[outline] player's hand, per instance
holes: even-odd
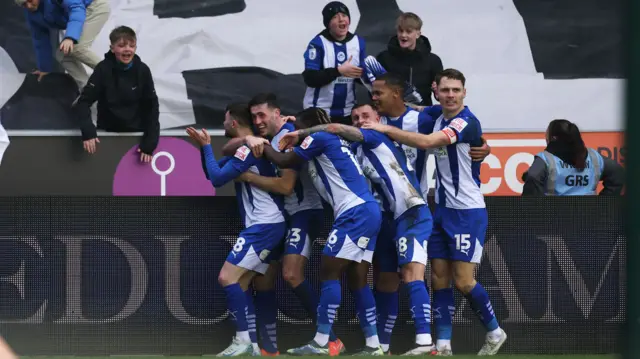
[[[74,44],[73,40],[67,38],[62,41],[59,48],[60,50],[61,51],[66,55],[70,54],[73,50],[74,46]]]
[[[280,151],[284,151],[295,146],[299,141],[299,136],[300,132],[298,131],[294,131],[292,132],[286,133],[280,140],[278,145],[280,150]]]
[[[262,157],[263,152],[265,144],[269,144],[268,140],[265,139],[260,137],[251,136],[247,136],[246,138],[245,136],[245,143],[251,150],[253,154],[256,158],[258,158]]]
[[[36,70],[31,73],[32,74],[38,76],[37,82],[41,82],[44,77],[44,76],[48,75],[48,72],[44,72],[37,70]]]
[[[483,143],[481,147],[471,147],[469,153],[473,161],[482,162],[491,152],[491,147],[489,146],[484,138],[481,138]]]
[[[363,125],[362,128],[365,129],[374,130],[378,132],[384,133],[388,133],[387,132],[390,126],[381,124],[381,123],[371,121],[373,122],[368,122]]]
[[[281,116],[281,118],[287,122],[294,122],[296,121],[296,117],[294,116]]]
[[[204,129],[203,128],[201,132],[192,127],[188,127],[186,131],[190,138],[191,138],[198,143],[201,147],[211,143],[211,139],[210,136],[206,130]]]
[[[252,172],[248,171],[247,171],[243,173],[234,180],[236,182],[250,182],[251,177],[253,174]]]
[[[138,147],[137,152],[140,153],[140,161],[144,163],[148,163],[151,162],[152,158],[152,156],[151,154],[147,154],[143,152],[142,152],[140,148],[139,149]]]
[[[362,74],[362,69],[359,67],[352,64],[351,65],[352,56],[350,56],[348,60],[344,63],[338,67],[338,70],[341,75],[346,77],[355,78],[360,78]]]
[[[85,151],[90,154],[94,154],[96,152],[97,148],[97,144],[100,143],[99,138],[95,138],[84,141],[83,142],[83,146]]]

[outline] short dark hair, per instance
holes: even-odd
[[[406,84],[404,80],[400,77],[397,75],[393,73],[388,72],[378,77],[377,76],[376,81],[384,81],[387,86],[396,89],[400,90],[401,93],[405,93],[404,92],[406,88]]]
[[[249,102],[248,107],[249,109],[254,106],[265,104],[271,109],[280,109],[277,99],[276,95],[272,93],[261,93],[254,96]]]
[[[111,44],[114,44],[122,40],[133,42],[137,42],[137,37],[135,32],[132,28],[125,26],[119,26],[112,30],[109,37]]]
[[[466,78],[461,71],[454,69],[450,68],[442,71],[437,74],[435,78],[436,85],[439,85],[441,80],[446,77],[447,78],[461,81],[464,88],[466,82]]]
[[[249,108],[247,104],[239,103],[233,103],[226,106],[225,113],[229,113],[232,118],[241,126],[251,128],[252,126],[252,119],[251,114]]]
[[[354,105],[351,111],[353,112],[354,110],[367,106],[371,107],[374,111],[377,111],[375,107],[372,104],[368,103],[361,103]]]

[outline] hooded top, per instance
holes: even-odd
[[[421,36],[416,43],[416,48],[412,51],[405,50],[400,47],[397,36],[393,36],[389,41],[387,50],[381,52],[376,58],[386,70],[399,76],[416,87],[418,91],[423,98],[423,102],[419,105],[428,106],[432,105],[431,94],[431,86],[435,78],[436,74],[443,70],[442,62],[439,56],[431,52],[431,45],[427,37]]]
[[[96,128],[91,121],[90,110],[91,105],[97,101],[97,128],[107,131],[118,132],[144,132],[140,145],[141,153],[152,154],[158,144],[159,130],[159,105],[151,72],[148,66],[135,54],[131,64],[125,65],[118,62],[113,53],[110,51],[105,54],[105,58],[96,67],[78,100],[76,106],[79,112],[83,141],[97,137]]]

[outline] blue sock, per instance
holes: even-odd
[[[247,323],[249,335],[252,343],[256,344],[258,343],[257,339],[256,324],[256,313],[254,304],[254,300],[253,289],[249,288],[245,293],[246,301],[247,304],[245,312]]]
[[[307,279],[306,279],[296,287],[292,288],[294,292],[304,307],[307,311],[310,317],[313,318],[314,324],[317,320],[317,316],[318,300],[317,294]],[[337,338],[332,329],[329,335],[329,341],[335,341]]]
[[[379,340],[384,351],[388,351],[393,328],[399,312],[399,292],[397,291],[389,293],[390,292],[384,292],[376,291],[375,296],[377,316],[378,314],[377,323],[377,329]]]
[[[260,347],[270,353],[274,353],[278,352],[277,345],[276,327],[277,317],[277,310],[278,310],[275,291],[271,290],[269,291],[256,291],[256,306],[258,317],[258,325],[260,341]]]
[[[329,339],[329,334],[339,307],[341,300],[341,288],[339,280],[328,280],[321,283],[321,292],[318,309],[317,326],[317,332],[315,340],[319,345],[326,345]]]
[[[434,313],[434,322],[436,330],[436,335],[438,340],[451,340],[452,336],[452,319],[455,312],[454,292],[452,288],[445,288],[443,289],[435,290],[434,293],[433,309]]]
[[[471,307],[482,322],[488,332],[499,328],[498,323],[487,293],[480,283],[478,283],[466,297]]]
[[[430,326],[431,322],[431,307],[429,294],[424,281],[414,281],[407,283],[409,298],[409,305],[412,312],[416,331],[416,344],[425,346],[428,345],[432,345],[431,332]]]
[[[366,285],[360,289],[353,292],[357,313],[361,327],[365,338],[368,342],[369,338],[375,337],[375,342],[377,342],[374,347],[379,346],[379,338],[377,337],[376,314],[376,304],[370,286]],[[367,346],[373,346],[372,344]]]
[[[236,323],[236,336],[240,339],[248,343],[250,340],[246,315],[247,308],[246,295],[243,291],[238,283],[234,283],[223,288],[226,295],[228,309],[231,317]]]

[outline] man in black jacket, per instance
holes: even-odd
[[[431,45],[427,37],[421,35],[422,21],[416,14],[408,12],[400,15],[397,20],[397,35],[391,38],[387,49],[378,55],[377,59],[386,70],[399,76],[410,84],[416,87],[423,99],[422,103],[412,105],[427,106],[432,106],[431,95],[436,74],[443,70],[442,62],[439,56],[431,52]]]
[[[120,26],[112,31],[110,35],[110,51],[105,54],[105,58],[96,67],[87,84],[84,88],[76,104],[80,117],[80,125],[85,150],[91,154],[95,153],[98,140],[96,128],[92,122],[90,114],[90,106],[97,101],[97,128],[112,132],[144,132],[138,150],[142,162],[150,162],[159,140],[159,105],[151,72],[148,66],[135,54],[136,46],[136,34],[130,27]]]

